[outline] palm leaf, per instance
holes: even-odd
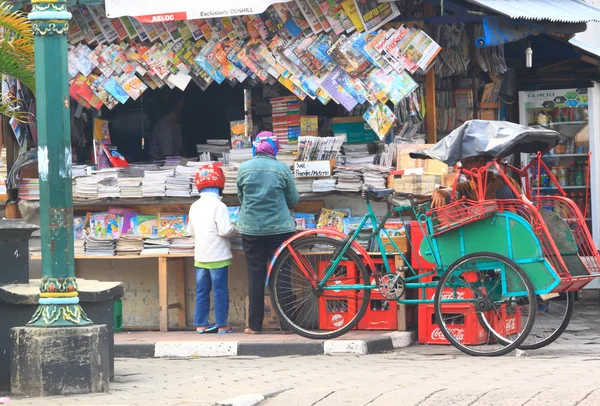
[[[17,79],[35,93],[34,52],[33,34],[31,29],[31,25],[25,14],[19,11],[12,11],[12,6],[4,2],[0,3],[0,31],[5,32],[0,39],[0,74],[7,75]]]
[[[20,81],[30,89],[30,90],[35,91],[35,76],[32,64],[22,65],[23,60],[9,53],[0,52],[0,71],[2,74],[10,76]]]
[[[12,11],[13,6],[4,2],[0,3],[0,28],[4,29],[6,40],[6,35],[10,35],[14,38],[21,38],[33,43],[33,34],[30,22],[25,14],[19,11]]]
[[[15,118],[18,122],[24,123],[29,121],[29,113],[26,111],[20,111],[15,109],[18,108],[18,104],[19,100],[16,99],[12,101],[7,103],[0,103],[0,114],[8,117],[9,118]]]

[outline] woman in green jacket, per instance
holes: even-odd
[[[282,162],[277,161],[276,156],[280,148],[279,140],[272,132],[260,132],[253,144],[253,159],[240,165],[237,177],[237,191],[241,206],[237,226],[242,236],[242,244],[247,261],[249,286],[249,324],[244,333],[249,334],[261,334],[264,315],[264,305],[265,285],[268,263],[278,247],[295,233],[295,223],[289,209],[298,203],[299,197],[290,168]]]

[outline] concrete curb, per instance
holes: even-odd
[[[234,341],[212,342],[205,341],[140,343],[115,343],[115,357],[122,358],[160,358],[164,357],[175,358],[244,356],[271,357],[297,355],[305,356],[312,355],[364,355],[381,353],[408,346],[414,343],[416,338],[415,332],[392,332],[379,337],[363,340],[345,340],[341,339],[321,341],[246,341],[240,342]]]

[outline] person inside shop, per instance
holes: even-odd
[[[177,95],[172,97],[168,105],[168,112],[156,122],[150,136],[149,145],[149,160],[156,161],[164,160],[168,156],[181,156],[182,140],[181,119],[184,106],[184,100],[183,95]]]
[[[229,298],[228,287],[228,269],[232,259],[231,245],[229,239],[236,234],[236,230],[230,221],[228,208],[221,200],[220,196],[225,186],[225,176],[218,164],[209,164],[198,169],[195,178],[195,184],[200,193],[200,199],[190,206],[188,225],[188,233],[195,238],[195,249],[194,258],[196,270],[196,303],[194,321],[198,334],[216,332],[221,335],[235,332],[228,323]],[[209,324],[210,298],[211,287],[213,291],[214,302],[215,324]]]
[[[487,175],[487,181],[485,195],[485,200],[498,199],[512,199],[517,198],[512,190],[505,182],[504,178],[488,170]],[[475,183],[471,181],[463,181],[457,183],[456,192],[456,198],[460,198],[464,197],[470,200],[477,200]],[[461,161],[462,167],[468,171],[486,166],[494,157],[484,155],[482,156],[475,156],[466,158]],[[433,192],[431,207],[434,208],[442,207],[449,204],[451,200],[451,193],[447,190],[439,189]],[[521,192],[521,187],[514,179],[510,178],[517,191]]]
[[[260,132],[253,143],[253,152],[254,158],[241,164],[237,176],[237,192],[241,205],[237,226],[242,236],[242,244],[248,268],[249,314],[249,326],[243,331],[247,334],[261,334],[264,316],[264,307],[265,285],[268,262],[282,243],[294,235],[296,226],[289,209],[298,203],[299,197],[290,168],[276,159],[280,146],[278,138],[272,132]],[[282,331],[287,332],[283,325]]]

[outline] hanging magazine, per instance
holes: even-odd
[[[379,28],[396,17],[400,15],[395,3],[391,2],[380,3],[376,0],[354,0],[358,12],[364,25],[365,31],[370,32],[377,30]]]
[[[382,103],[378,103],[373,106],[365,113],[363,117],[380,139],[384,139],[392,127],[396,120],[396,117],[393,113],[389,107]]]

